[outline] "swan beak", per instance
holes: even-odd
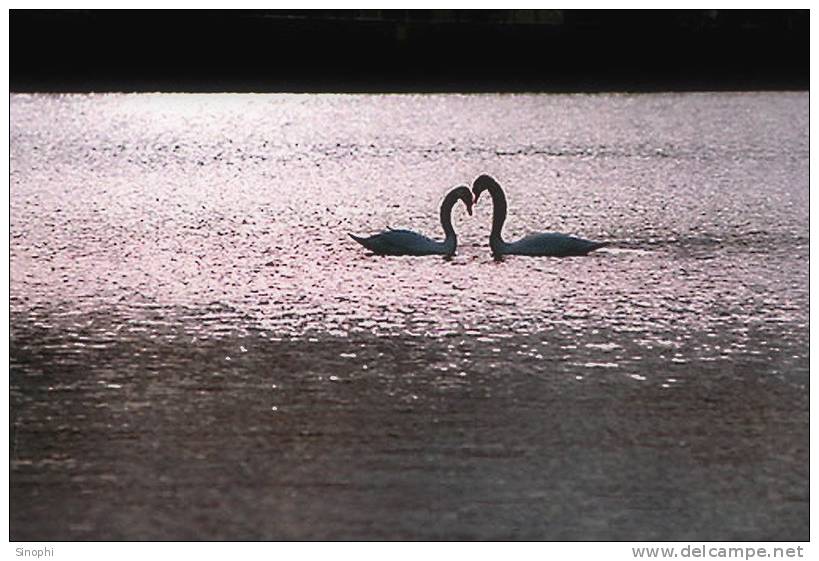
[[[471,197],[466,196],[462,196],[461,199],[464,204],[467,212],[471,217],[473,213],[473,202],[471,198]]]

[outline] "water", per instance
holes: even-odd
[[[808,96],[807,92],[631,95],[333,96],[303,95],[13,95],[11,99],[11,535],[14,540],[403,539],[808,540]],[[532,230],[554,230],[615,244],[583,258],[491,258],[487,245],[492,205],[482,199],[471,218],[457,206],[458,255],[453,258],[374,258],[346,236],[401,226],[441,238],[437,206],[448,189],[490,173],[505,187],[510,205],[505,234],[511,240]]]

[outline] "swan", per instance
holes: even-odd
[[[560,257],[585,255],[594,250],[609,245],[609,242],[595,242],[558,233],[535,233],[513,242],[506,242],[502,239],[501,232],[507,213],[507,204],[504,192],[499,184],[491,177],[485,174],[478,177],[473,183],[473,191],[476,204],[481,193],[488,190],[493,202],[493,221],[489,241],[492,254],[497,257],[504,255],[552,256]]]
[[[436,241],[412,231],[392,229],[364,238],[349,234],[351,238],[374,253],[380,255],[411,255],[415,256],[432,255],[440,255],[451,256],[455,254],[457,243],[457,238],[452,223],[452,210],[457,201],[461,200],[465,204],[468,214],[472,216],[472,207],[473,203],[472,194],[467,186],[460,186],[451,190],[445,197],[440,208],[440,219],[446,237],[443,242]]]

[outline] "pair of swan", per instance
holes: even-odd
[[[374,253],[382,255],[442,255],[451,256],[455,254],[457,239],[452,223],[451,212],[458,199],[464,203],[468,213],[472,216],[473,195],[476,204],[482,192],[488,191],[493,201],[493,219],[489,242],[492,253],[496,258],[505,255],[551,256],[561,257],[586,255],[592,251],[605,246],[609,242],[595,242],[558,233],[540,233],[532,234],[514,242],[507,242],[503,240],[501,232],[507,213],[507,203],[503,188],[489,175],[482,175],[473,182],[472,192],[465,186],[459,186],[449,192],[443,200],[440,211],[441,222],[446,237],[442,243],[411,231],[390,229],[384,232],[365,238],[349,234],[353,239]]]

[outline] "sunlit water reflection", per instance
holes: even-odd
[[[173,95],[11,96],[11,280],[12,536],[16,539],[807,539],[808,231],[808,97],[806,93],[730,94],[405,96]],[[389,224],[441,237],[437,208],[445,191],[489,172],[506,188],[511,207],[505,233],[510,240],[533,230],[556,230],[614,243],[584,258],[491,260],[487,240],[492,206],[483,199],[470,219],[459,205],[454,218],[460,244],[454,259],[369,257],[346,233],[369,234]]]

